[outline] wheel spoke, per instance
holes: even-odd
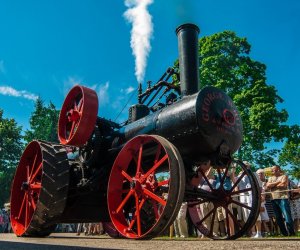
[[[136,207],[136,211],[137,225],[137,231],[139,237],[141,234],[141,220],[140,213],[139,200],[138,196],[135,192]]]
[[[168,180],[164,180],[160,182],[158,182],[158,186],[162,186],[170,184],[169,183],[170,179],[166,179]]]
[[[251,191],[252,191],[252,188],[247,188],[245,189],[244,189],[232,192],[231,195],[234,195],[246,192]]]
[[[136,221],[136,210],[133,218],[134,219],[132,219],[128,228],[130,230],[131,230],[133,226]],[[139,205],[139,209],[140,211],[145,201],[144,197]]]
[[[36,204],[33,197],[31,195],[31,204],[34,211],[36,208]]]
[[[22,201],[19,213],[17,219],[21,219],[20,218],[24,209],[25,200],[26,200],[27,193],[25,193]]]
[[[25,206],[26,210],[25,208],[25,227],[26,229],[28,224],[29,210],[29,203],[28,196],[27,194],[26,199],[25,204],[26,202]]]
[[[229,224],[231,223],[229,223],[228,208],[227,207],[225,208],[226,212],[226,227],[227,235],[230,236],[230,225]]]
[[[132,182],[132,178],[123,170],[122,169],[121,174],[130,182]]]
[[[211,211],[204,216],[200,221],[195,224],[200,225],[204,222],[202,221],[204,221],[211,215],[216,208],[214,207]]]
[[[143,144],[141,143],[139,150],[138,161],[136,174],[136,178],[138,178],[141,172],[142,155],[143,151]]]
[[[152,173],[154,173],[156,169],[162,165],[168,158],[168,157],[167,153],[166,155],[163,156],[165,157],[163,157],[156,163],[154,165],[143,177],[145,179]]]
[[[162,205],[164,206],[166,205],[166,201],[161,198],[149,190],[148,189],[144,189],[144,194],[148,195],[149,197],[158,202]]]
[[[119,213],[123,208],[126,203],[130,197],[134,192],[133,188],[131,191],[130,189],[130,191],[126,196],[119,206],[116,210],[116,213]]]
[[[231,200],[231,202],[236,204],[240,206],[249,209],[247,210],[252,210],[252,207],[250,207],[244,204],[234,200]]]
[[[32,175],[35,168],[35,166],[37,158],[38,153],[36,153],[35,156],[31,171],[29,176],[29,180],[30,180]]]
[[[42,187],[40,182],[37,182],[30,184],[30,189],[34,190],[37,191],[35,190],[40,190],[41,188]]]
[[[32,182],[35,178],[41,169],[43,163],[41,162],[40,164],[30,179],[29,183],[30,182]]]
[[[245,175],[246,174],[246,170],[245,169],[238,179],[234,184],[230,190],[230,192],[232,192],[242,179]]]
[[[200,171],[202,176],[205,180],[207,184],[211,190],[212,192],[213,188],[206,175],[201,168],[200,166],[198,170],[199,171]]]
[[[74,133],[75,128],[77,123],[77,121],[73,121],[72,124],[69,135],[68,140],[70,140],[70,139]]]

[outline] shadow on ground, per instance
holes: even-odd
[[[28,243],[10,242],[4,241],[0,241],[0,249],[8,249],[25,250],[29,250],[27,249],[34,250],[41,250],[39,249],[47,250],[94,250],[108,249],[106,248],[96,248],[86,247],[72,246],[58,245],[36,244]],[[118,249],[116,248],[115,248],[116,250]]]

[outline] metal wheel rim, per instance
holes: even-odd
[[[111,219],[117,230],[124,236],[128,238],[139,239],[149,239],[161,233],[174,219],[174,214],[179,210],[183,197],[184,189],[184,185],[178,185],[179,178],[184,184],[184,176],[180,176],[179,169],[184,167],[181,165],[182,161],[180,155],[177,155],[171,143],[159,136],[142,135],[134,138],[127,143],[120,152],[115,161],[110,175],[108,187],[108,206]],[[168,175],[166,180],[153,182],[153,186],[158,185],[155,187],[151,187],[146,183],[149,179],[151,173],[157,174],[162,172],[167,169]],[[143,210],[147,208],[149,213],[148,218],[147,225],[145,225],[146,217]],[[146,162],[151,158],[155,160],[150,160],[153,164],[145,167]],[[147,150],[154,151],[147,156]],[[153,145],[149,150],[148,145]],[[134,160],[135,155],[139,156]],[[124,189],[129,186],[129,190]],[[162,188],[165,192],[160,192]],[[139,207],[138,211],[134,208]],[[122,196],[124,190],[126,191]],[[134,168],[131,167],[135,164]]]
[[[237,191],[233,190],[229,193],[223,199],[219,194],[219,199],[214,201],[205,200],[205,199],[196,200],[192,202],[189,202],[189,212],[193,223],[200,232],[206,237],[211,238],[215,240],[222,240],[226,239],[231,240],[236,239],[243,236],[249,230],[253,227],[259,214],[260,202],[259,195],[260,197],[260,191],[258,187],[258,183],[254,175],[240,160],[235,160],[231,163],[236,163],[243,171],[241,176],[237,177],[236,181],[234,185],[238,186],[243,177],[247,176],[250,180],[251,186],[245,189],[241,189]],[[217,209],[222,207],[225,211],[225,235],[223,236],[214,234],[213,229],[217,215]],[[248,217],[244,225],[241,224],[235,214],[229,208],[231,204],[250,210]],[[252,197],[252,203],[251,207],[242,202],[232,199],[243,195],[248,195]],[[207,214],[203,216],[197,207],[197,205],[211,203],[213,206]],[[234,227],[234,233],[230,231],[230,227],[229,223],[232,223]],[[212,223],[205,223],[208,219]],[[219,176],[221,169],[217,170]],[[216,189],[215,192],[219,192]]]
[[[77,85],[72,88],[66,97],[61,110],[59,118],[58,129],[58,135],[60,142],[64,145],[69,145],[80,146],[84,145],[91,135],[95,125],[97,117],[98,109],[98,100],[97,95],[95,91],[86,87]]]
[[[42,154],[39,143],[36,141],[32,141],[26,148],[20,160],[14,179],[12,187],[11,198],[11,222],[13,230],[17,236],[22,236],[27,230],[33,217],[39,197],[42,185],[41,180],[42,171],[43,165]]]

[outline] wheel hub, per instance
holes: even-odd
[[[29,183],[27,182],[23,182],[21,186],[21,190],[23,190],[28,191],[29,189]]]
[[[76,110],[72,109],[68,112],[67,113],[67,117],[69,122],[71,122],[75,121],[75,122],[79,120],[80,116],[79,112]]]
[[[232,199],[230,193],[231,192],[228,192],[222,188],[220,188],[218,189],[213,192],[214,194],[217,198],[218,199],[215,199],[214,203],[216,204],[214,205],[221,206],[227,206],[230,202]]]
[[[134,190],[138,196],[138,197],[142,196],[143,192],[143,187],[140,180],[133,180],[130,184],[130,186],[133,190],[134,188]]]

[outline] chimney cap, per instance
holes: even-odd
[[[183,29],[190,28],[194,29],[199,33],[200,31],[199,27],[196,25],[192,23],[186,23],[184,24],[183,24],[177,27],[176,30],[176,32],[177,36],[179,32]]]

